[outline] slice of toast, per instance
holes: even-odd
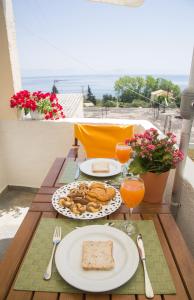
[[[92,163],[92,172],[97,173],[108,173],[110,172],[109,163],[110,162],[103,161],[100,161]]]
[[[114,259],[112,254],[113,248],[113,243],[110,239],[106,241],[85,241],[83,242],[82,251],[82,268],[86,270],[109,270],[113,268],[114,266]]]

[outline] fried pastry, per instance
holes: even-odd
[[[106,190],[107,198],[108,196],[108,201],[114,198],[116,194],[116,192],[114,188],[112,187],[108,187]]]
[[[90,202],[100,202],[97,200],[98,199],[87,194],[86,196],[86,200],[88,200]]]
[[[94,188],[90,190],[87,195],[91,197],[95,198],[100,201],[102,202],[106,202],[110,199],[110,195],[107,194],[107,191],[100,188]]]
[[[97,199],[101,201],[101,199],[103,199],[105,197],[106,191],[100,188],[93,188],[88,192],[87,196],[88,194],[89,196]]]
[[[106,188],[104,184],[104,183],[99,182],[95,182],[90,185],[90,190],[94,188],[100,188],[106,190]]]
[[[91,202],[87,204],[86,209],[87,211],[91,212],[95,212],[99,211],[102,207],[99,203],[93,202]]]

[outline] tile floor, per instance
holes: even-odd
[[[0,261],[4,255],[6,250],[17,231],[27,212],[33,199],[36,195],[35,191],[28,191],[20,189],[9,188],[0,198]]]

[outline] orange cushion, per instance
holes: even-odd
[[[124,140],[133,136],[134,129],[134,125],[105,125],[97,124],[93,125],[85,124],[75,124],[74,127],[75,137],[81,142],[85,149],[88,158],[115,158],[115,149],[116,143],[126,141]]]

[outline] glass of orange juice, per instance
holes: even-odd
[[[116,146],[115,153],[117,158],[121,164],[122,168],[122,177],[124,177],[124,174],[125,162],[126,164],[131,157],[132,153],[132,148],[128,145],[123,142],[119,143],[117,143]]]
[[[132,214],[133,208],[139,205],[142,201],[144,197],[145,192],[145,188],[143,180],[141,178],[133,176],[134,177],[128,177],[123,180],[121,184],[120,191],[121,196],[123,201],[128,208],[130,209],[130,213]],[[127,226],[128,226],[127,231],[132,234],[133,232],[134,234],[136,230],[135,227],[132,222],[129,222]]]

